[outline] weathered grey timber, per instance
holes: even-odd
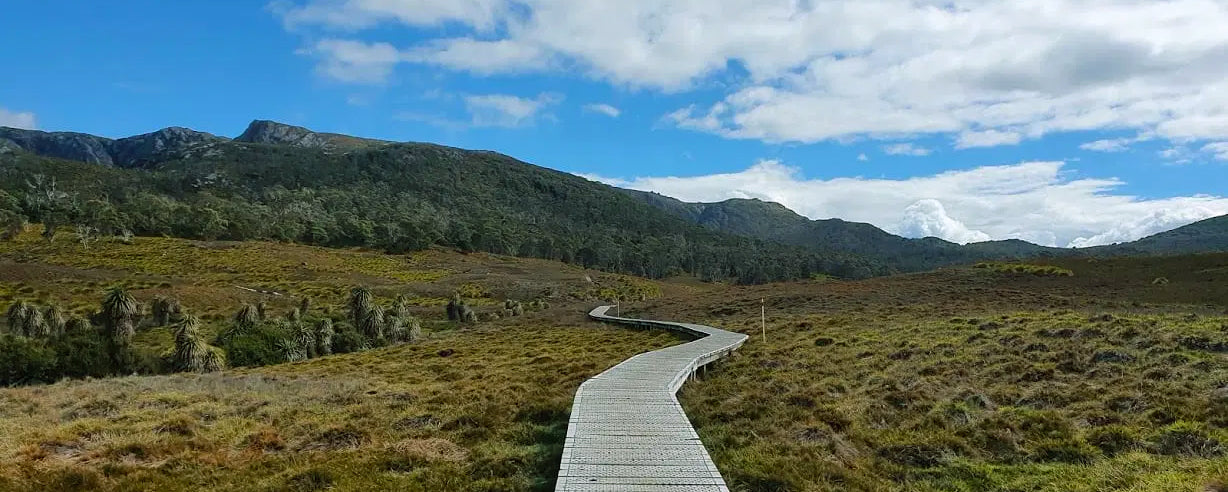
[[[701,338],[691,342],[634,356],[583,383],[577,391],[569,421],[556,492],[727,492],[728,488],[691,425],[675,395],[684,382],[702,367],[733,352],[746,341],[748,336],[702,325],[614,317],[605,314],[611,306],[602,306],[590,311],[589,316],[596,320],[649,328],[660,328],[678,331]]]

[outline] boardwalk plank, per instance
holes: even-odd
[[[675,330],[700,338],[688,343],[634,356],[583,383],[576,394],[569,423],[556,492],[729,492],[726,485],[676,399],[675,393],[697,369],[731,353],[746,341],[748,336],[702,325],[622,318],[606,315],[609,306],[601,306],[589,313],[592,318],[601,321]]]

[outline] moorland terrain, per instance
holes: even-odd
[[[239,305],[266,300],[271,313],[290,312],[302,297],[312,298],[310,317],[333,317],[343,326],[350,286],[368,285],[378,305],[406,295],[424,332],[416,341],[298,361],[200,374],[142,375],[63,381],[1,390],[0,488],[16,490],[76,489],[241,490],[550,490],[557,469],[571,396],[581,381],[633,354],[682,341],[671,334],[606,327],[584,321],[582,314],[597,303],[620,298],[625,312],[705,323],[753,335],[741,352],[683,389],[679,398],[733,490],[1196,490],[1223,485],[1228,473],[1223,444],[1228,437],[1228,315],[1228,254],[1104,260],[1052,260],[1043,268],[956,268],[868,280],[818,280],[750,286],[704,282],[686,276],[654,281],[582,269],[556,262],[436,250],[401,255],[257,242],[210,242],[157,238],[102,242],[85,249],[68,235],[46,244],[33,227],[15,241],[0,244],[0,305],[21,301],[61,305],[69,314],[89,314],[110,286],[121,285],[145,305],[157,296],[174,296],[211,334],[227,329]],[[546,300],[541,310],[468,324],[446,320],[445,306],[453,292],[467,292],[469,304],[483,314],[504,312],[504,299]],[[135,349],[153,358],[174,348],[172,329],[145,324],[134,335]],[[759,331],[760,299],[767,307],[767,341]]]
[[[681,402],[733,491],[933,490],[1228,490],[1228,217],[1210,219],[1135,242],[1082,250],[1053,249],[1016,241],[958,245],[933,238],[903,239],[866,224],[809,220],[776,205],[747,199],[697,205],[619,189],[489,152],[368,140],[257,120],[235,140],[177,128],[116,140],[79,134],[0,129],[0,361],[0,490],[551,490],[558,469],[572,396],[581,382],[635,353],[684,342],[673,334],[599,326],[583,318],[595,304],[619,301],[623,313],[712,325],[753,335],[742,350],[681,390]]]

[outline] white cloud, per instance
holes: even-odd
[[[611,105],[602,103],[596,104],[587,104],[582,107],[585,111],[603,114],[610,117],[617,118],[621,115],[621,110]]]
[[[311,55],[318,58],[317,73],[340,82],[364,84],[383,84],[402,57],[395,47],[387,43],[367,43],[359,41],[336,39],[325,39],[317,42],[312,49],[300,50],[301,54]]]
[[[884,146],[883,150],[886,154],[891,155],[918,156],[924,156],[929,155],[933,150],[921,147],[917,147],[909,143],[899,143]]]
[[[513,128],[532,125],[542,116],[542,111],[562,101],[562,96],[550,93],[542,93],[538,97],[531,99],[502,94],[472,95],[464,97],[465,105],[472,119],[472,125],[479,127],[496,127]]]
[[[991,240],[990,236],[983,232],[969,229],[965,224],[949,216],[941,202],[934,199],[922,199],[904,209],[902,221],[895,227],[899,233],[908,237],[937,237],[962,244]]]
[[[766,159],[741,172],[688,177],[641,177],[630,179],[587,177],[619,186],[657,192],[686,201],[717,201],[733,198],[756,198],[778,202],[812,219],[837,217],[852,221],[867,222],[894,233],[913,236],[935,234],[952,241],[1017,238],[1051,246],[1083,246],[1129,240],[1205,218],[1228,213],[1228,198],[1206,195],[1148,199],[1113,192],[1125,183],[1117,179],[1073,178],[1063,162],[1026,162],[1012,165],[990,166],[897,180],[860,178],[804,179],[799,169]]]
[[[1010,144],[1056,132],[1129,129],[1153,131],[1162,139],[1228,140],[1228,20],[1228,3],[1221,0],[1053,0],[1031,1],[977,0],[518,0],[305,0],[305,4],[278,3],[276,9],[290,28],[361,29],[399,23],[429,38],[405,50],[401,59],[481,74],[549,71],[608,81],[618,86],[682,92],[698,86],[723,90],[716,101],[699,95],[669,118],[681,127],[730,137],[779,142],[810,142],[854,137],[891,138],[929,134],[950,135],[960,147]]]
[[[992,147],[1004,145],[1014,145],[1020,143],[1023,138],[1022,134],[1012,131],[1000,131],[991,129],[984,131],[963,131],[957,136],[955,147],[959,149],[985,147]]]
[[[23,129],[37,129],[37,122],[35,114],[31,112],[16,112],[8,110],[4,108],[0,108],[0,126],[4,126]]]
[[[857,160],[861,162],[865,162],[870,160],[868,156],[864,153],[860,153],[857,157]]]
[[[1103,139],[1085,143],[1080,145],[1079,148],[1085,150],[1101,152],[1108,152],[1112,153],[1125,151],[1129,149],[1129,145],[1134,142],[1135,139],[1121,138],[1115,139]]]
[[[1200,149],[1204,152],[1210,153],[1218,160],[1228,161],[1228,142],[1215,142],[1206,145]]]

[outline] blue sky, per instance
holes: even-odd
[[[1228,31],[1228,7],[1221,3],[1175,0],[1162,6],[1125,0],[1050,0],[1035,8],[1021,2],[921,2],[886,0],[623,0],[339,0],[171,2],[143,0],[108,3],[46,0],[13,2],[0,20],[0,41],[6,46],[5,77],[0,77],[0,124],[121,137],[177,125],[234,137],[253,119],[272,119],[325,131],[402,141],[426,141],[502,152],[533,163],[624,186],[653,190],[691,201],[751,197],[775,200],[813,218],[837,217],[868,222],[908,236],[934,235],[961,242],[1015,237],[1060,246],[1125,241],[1228,211]]]

